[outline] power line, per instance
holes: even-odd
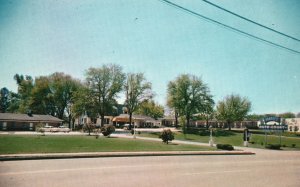
[[[292,36],[288,35],[284,33],[271,28],[267,26],[261,24],[255,21],[249,19],[238,14],[224,8],[211,2],[206,0],[201,0],[204,1],[206,3],[207,3],[222,10],[238,17],[254,24],[269,30],[281,35],[297,41],[300,42],[300,39],[298,39]]]
[[[289,48],[273,42],[267,40],[251,34],[238,29],[222,23],[218,21],[212,19],[208,17],[202,15],[193,11],[176,4],[171,2],[167,0],[158,0],[160,1],[167,4],[168,5],[178,9],[186,12],[192,15],[196,16],[205,20],[211,22],[215,24],[220,25],[227,29],[240,33],[251,38],[253,38],[259,41],[275,46],[279,48],[284,49],[288,51],[293,52],[297,54],[300,54],[300,52],[296,50]]]

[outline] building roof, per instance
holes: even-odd
[[[153,121],[154,119],[148,116],[141,115],[137,115],[133,114],[132,116],[132,120],[142,120]],[[113,120],[114,121],[120,121],[129,122],[129,114],[120,114],[120,115],[115,117]]]
[[[63,121],[63,120],[60,119],[50,115],[40,115],[34,114],[31,116],[30,116],[27,114],[8,113],[0,113],[0,121],[20,121],[25,122],[23,121],[30,122],[54,122],[59,123]]]

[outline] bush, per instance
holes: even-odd
[[[213,136],[219,137],[220,136],[229,136],[236,135],[231,131],[224,130],[218,129],[213,131]]]
[[[169,129],[165,130],[163,130],[163,131],[160,135],[159,137],[163,140],[163,142],[168,144],[168,142],[174,140],[174,136],[173,132]]]
[[[201,130],[200,132],[199,130],[199,135],[202,136],[210,136],[210,131],[208,130]]]
[[[295,148],[296,146],[296,144],[292,144],[292,147]]]
[[[36,132],[40,132],[44,137],[45,135],[45,128],[44,130],[42,123],[41,125],[40,123],[36,125],[35,128]]]
[[[234,150],[234,147],[232,145],[228,144],[217,144],[217,148],[219,149],[228,150]]]
[[[112,125],[106,125],[101,128],[101,132],[104,136],[108,136],[114,132],[115,132],[115,127]]]
[[[91,131],[92,133],[96,127],[96,126],[97,125],[93,124],[88,123],[88,124],[83,125],[83,132],[88,132],[90,136]]]
[[[280,150],[281,146],[280,144],[268,144],[266,147],[266,148],[271,149]]]

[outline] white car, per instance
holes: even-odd
[[[70,129],[66,127],[62,126],[59,126],[58,131],[59,132],[69,133],[70,131]]]

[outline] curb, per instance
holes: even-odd
[[[253,155],[256,153],[245,151],[172,151],[166,151],[164,152],[100,152],[78,153],[61,153],[39,154],[18,154],[4,155],[0,155],[0,161],[4,161],[25,160],[32,160],[53,159],[63,159],[84,158],[90,158],[111,157],[129,157],[150,156],[177,156],[198,155]]]

